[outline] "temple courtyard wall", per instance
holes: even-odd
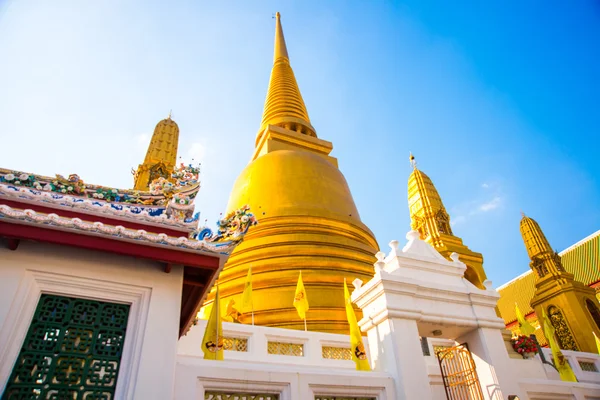
[[[279,395],[266,400],[307,400],[326,398],[351,398],[385,400],[398,399],[395,389],[395,376],[391,373],[379,371],[362,372],[355,370],[354,362],[348,359],[350,348],[350,336],[227,323],[223,323],[226,350],[223,361],[205,360],[200,349],[206,321],[201,321],[179,340],[174,399],[185,400],[218,399],[217,393]],[[600,399],[600,356],[596,354],[563,351],[580,382],[562,382],[554,368],[542,364],[538,356],[528,359],[507,357],[510,368],[522,392],[520,400],[547,400],[551,399],[588,400]],[[456,345],[455,341],[447,339],[429,338],[419,350],[427,368],[428,386],[416,388],[422,393],[422,398],[446,400],[440,365],[434,352]],[[484,399],[508,399],[499,396],[483,387]],[[372,365],[374,354],[365,346]],[[544,349],[548,360],[551,354]],[[473,352],[475,360],[479,356]]]

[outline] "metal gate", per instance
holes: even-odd
[[[468,347],[467,342],[459,345],[439,351],[437,354],[446,394],[448,400],[484,400],[480,385],[474,362]]]

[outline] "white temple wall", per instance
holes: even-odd
[[[0,246],[0,393],[3,391],[30,324],[41,293],[47,293],[105,301],[131,304],[116,393],[116,399],[172,399],[176,358],[183,270],[182,266],[174,265],[170,273],[164,273],[164,266],[154,262],[98,252],[53,245],[22,241],[15,252]]]
[[[350,340],[348,335],[303,331],[223,322],[223,334],[226,342],[234,338],[248,341],[240,351],[224,351],[224,361],[204,360],[201,345],[207,321],[201,319],[179,342],[176,374],[175,399],[182,400],[203,400],[206,391],[253,393],[262,392],[280,395],[280,400],[311,400],[317,395],[374,397],[380,400],[396,400],[393,380],[388,373],[356,371],[354,362],[340,357],[340,353],[325,355],[324,349],[350,349]],[[285,345],[301,345],[302,350],[295,356],[282,354],[286,352]],[[274,349],[273,342],[282,343],[283,347]],[[369,355],[369,348],[365,337],[365,350]]]

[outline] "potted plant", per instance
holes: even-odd
[[[512,339],[512,344],[515,351],[521,355],[526,359],[531,358],[538,352],[537,346],[534,340],[529,337],[522,335],[520,335]]]

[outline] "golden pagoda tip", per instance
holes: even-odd
[[[524,218],[527,216],[525,214],[521,209],[521,213],[520,211],[522,218]]]
[[[416,164],[417,164],[414,156],[411,151],[410,154],[409,159],[411,166],[414,168],[412,169],[416,169]]]
[[[169,120],[172,119],[172,109],[170,109],[168,116],[167,120],[168,118]]]
[[[278,11],[276,14],[276,25],[275,42],[274,59],[274,63],[280,58],[284,58],[289,59],[286,45],[280,18],[280,14]]]

